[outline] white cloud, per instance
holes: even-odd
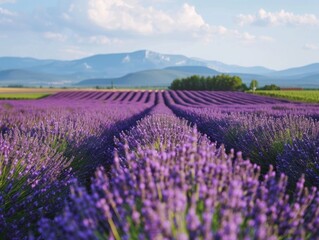
[[[264,37],[255,36],[250,33],[241,32],[221,26],[216,26],[207,22],[194,6],[186,3],[179,7],[168,10],[161,9],[161,5],[153,4],[155,0],[145,1],[137,0],[65,0],[64,4],[59,10],[60,13],[58,21],[61,25],[56,25],[44,28],[51,32],[55,32],[63,26],[63,31],[70,35],[68,40],[72,39],[74,36],[78,43],[104,45],[120,44],[124,41],[142,38],[174,39],[180,41],[198,41],[204,43],[210,43],[214,38],[225,37],[241,39],[243,41],[266,41]],[[56,15],[46,21],[51,23]]]
[[[221,35],[227,34],[228,30],[229,31],[226,27],[222,26],[219,26],[215,28],[215,32]]]
[[[62,42],[65,42],[67,40],[67,36],[60,33],[52,32],[45,32],[44,35],[45,38],[51,40]]]
[[[194,30],[198,29],[207,30],[211,27],[204,20],[202,16],[197,13],[195,7],[188,4],[184,4],[182,10],[177,14],[177,18],[174,24],[176,24],[181,30],[185,29],[186,30]],[[172,18],[174,19],[173,15]]]
[[[239,38],[240,38],[244,40],[245,41],[254,41],[256,40],[256,36],[251,34],[247,32],[245,32],[241,34],[240,33]]]
[[[180,10],[169,13],[153,7],[147,7],[142,4],[141,1],[129,0],[89,0],[88,7],[88,14],[89,18],[93,23],[106,30],[127,31],[144,35],[155,34],[161,34],[170,33],[176,31],[182,32],[185,31],[193,31],[197,32],[202,31],[206,31],[209,29],[209,25],[205,21],[201,15],[197,13],[195,7],[185,3]]]
[[[6,25],[8,24],[12,24],[14,21],[14,19],[17,15],[17,13],[10,11],[6,9],[0,7],[0,24]]]
[[[159,0],[142,1],[144,0],[63,0],[59,6],[55,10],[41,11],[37,11],[31,16],[27,14],[23,14],[19,15],[6,9],[0,8],[0,24],[4,26],[16,25],[15,29],[19,29],[22,31],[35,31],[44,38],[53,41],[87,45],[102,45],[106,46],[119,45],[125,43],[129,44],[140,39],[149,39],[184,41],[194,41],[204,43],[209,43],[216,38],[230,38],[243,42],[252,43],[257,41],[270,42],[274,40],[270,37],[253,35],[254,34],[208,23],[192,4],[185,3],[179,7],[175,7],[171,9],[161,8],[162,4],[153,4]],[[67,54],[78,51],[71,48]],[[10,21],[15,24],[6,24]]]
[[[237,30],[228,29],[227,32],[228,35],[232,37],[234,37],[238,39],[242,42],[246,44],[249,44],[259,42],[263,42],[268,43],[275,42],[275,39],[272,37],[264,35],[258,36],[252,34],[248,32],[241,32]]]
[[[89,4],[88,15],[90,20],[95,24],[106,30],[119,30],[136,32],[145,34],[153,32],[154,28],[152,21],[152,16],[153,18],[156,13],[156,17],[165,20],[161,13],[154,10],[155,9],[149,8],[147,9],[133,1],[113,0],[89,0]]]
[[[274,26],[283,25],[300,26],[304,25],[313,26],[318,26],[319,24],[319,20],[316,15],[312,14],[304,14],[300,15],[289,12],[282,10],[278,12],[268,12],[264,9],[260,9],[257,14],[249,15],[251,14],[247,15],[242,14],[238,15],[236,19],[237,23],[241,26],[248,25],[252,24],[262,26]]]
[[[310,50],[315,51],[319,50],[319,46],[315,44],[309,43],[308,43],[304,45],[303,48],[305,50]]]
[[[6,9],[0,7],[0,15],[5,16],[16,16],[17,14]]]

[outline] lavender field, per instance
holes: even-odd
[[[64,91],[40,100],[0,101],[0,239],[210,239],[319,239],[319,125],[319,105],[293,102],[238,92],[178,91],[157,91],[91,92]]]

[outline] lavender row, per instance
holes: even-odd
[[[274,116],[297,115],[307,116],[316,120],[319,120],[319,105],[317,104],[295,103],[284,100],[279,100],[268,97],[259,99],[259,96],[244,93],[222,92],[213,92],[177,91],[163,91],[162,94],[167,105],[171,107],[177,107],[182,109],[193,108],[205,111],[215,110],[224,113],[259,113]],[[180,100],[183,99],[177,95],[184,95],[183,94],[188,96],[187,102]],[[214,95],[215,99],[212,98]]]
[[[314,142],[318,145],[312,147],[316,153],[319,146],[316,140],[319,135],[319,122],[315,118],[303,115],[298,109],[287,110],[279,114],[273,109],[277,105],[272,105],[272,110],[251,108],[237,106],[237,109],[231,108],[188,108],[175,105],[168,97],[168,104],[174,111],[178,115],[196,124],[202,132],[206,133],[210,138],[224,144],[227,149],[233,148],[242,151],[244,155],[262,167],[264,173],[268,170],[269,165],[273,165],[278,170],[288,175],[295,175],[295,177],[290,178],[292,186],[296,183],[296,179],[300,178],[302,174],[305,174],[307,184],[319,186],[319,181],[312,176],[319,173],[319,169],[317,156],[309,151],[304,151],[302,157],[299,153],[300,159],[289,157],[289,149],[293,148],[297,151],[299,144],[302,149],[302,141]],[[295,167],[299,164],[299,167]]]
[[[240,239],[316,239],[319,235],[319,196],[316,188],[308,189],[304,186],[304,178],[299,179],[293,197],[287,194],[287,178],[283,175],[277,176],[272,167],[260,182],[260,167],[242,159],[240,151],[235,159],[233,152],[227,155],[223,147],[218,148],[184,121],[172,116],[153,115],[142,120],[130,131],[121,135],[119,142],[125,144],[126,153],[124,158],[116,156],[114,160],[115,166],[107,175],[102,167],[97,170],[89,191],[77,184],[72,185],[70,202],[66,204],[63,213],[51,220],[43,218],[40,223],[40,231],[44,239],[83,239]]]
[[[42,216],[49,215],[60,209],[63,204],[65,196],[69,191],[69,184],[72,177],[70,163],[73,159],[67,159],[48,146],[44,145],[40,138],[24,135],[17,132],[3,136],[0,134],[0,234],[2,239],[18,239],[24,237],[31,229],[35,228],[37,222]]]
[[[100,102],[102,101],[107,103],[124,104],[154,104],[155,91],[99,91],[101,92],[95,91],[71,91],[69,92],[61,92],[51,96],[46,99],[51,100],[67,100],[80,101],[78,100],[87,101],[95,101]]]
[[[170,95],[174,102],[176,104],[193,107],[209,106],[230,105],[237,104],[241,105],[264,104],[272,104],[289,103],[289,101],[271,98],[270,97],[260,96],[238,92],[232,92],[194,91],[177,91],[164,91]],[[101,101],[109,103],[117,103],[121,104],[134,103],[147,103],[153,100],[152,99],[157,92],[153,91],[79,91],[68,92],[61,92],[49,97],[50,100],[64,100],[68,99],[75,100]],[[160,94],[164,94],[161,90]]]
[[[165,94],[170,96],[174,104],[189,107],[193,107],[214,106],[214,107],[222,105],[232,105],[236,104],[241,105],[250,105],[257,104],[261,105],[266,104],[273,104],[288,103],[288,101],[284,100],[267,97],[248,94],[240,92],[230,92],[208,91],[182,91],[166,91]]]
[[[98,166],[102,164],[107,168],[112,161],[113,139],[114,134],[128,127],[138,119],[147,113],[148,105],[130,106],[106,105],[101,103],[85,102],[69,102],[41,100],[42,101],[33,101],[1,102],[0,133],[0,236],[6,239],[21,239],[26,237],[31,230],[35,228],[37,221],[44,216],[52,216],[62,208],[64,201],[69,196],[69,186],[71,178],[77,177],[80,182],[84,183],[91,178]]]

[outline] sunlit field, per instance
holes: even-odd
[[[319,103],[319,90],[289,90],[285,91],[281,90],[265,91],[263,91],[259,90],[261,91],[256,91],[257,94],[274,97],[285,98],[290,100],[306,102]]]
[[[45,239],[315,239],[319,236],[318,221],[319,217],[318,168],[319,120],[319,105],[291,102],[284,100],[238,92],[180,91],[62,91],[38,100],[0,100],[0,239],[22,239],[30,237]]]

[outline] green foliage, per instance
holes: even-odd
[[[250,85],[250,89],[252,89],[254,91],[257,89],[259,84],[257,80],[256,81],[255,79],[251,81]]]
[[[14,100],[32,99],[40,99],[48,96],[51,94],[43,93],[0,93],[0,100],[9,100],[7,99]]]
[[[249,89],[245,83],[243,83],[240,90],[243,91],[248,91]]]
[[[280,90],[280,87],[274,84],[270,84],[272,85],[266,85],[263,87],[258,89],[261,90]]]
[[[8,85],[8,88],[24,88],[24,86],[19,84],[11,84],[13,85]]]
[[[255,93],[262,95],[264,95],[274,97],[285,98],[291,100],[306,102],[308,102],[319,103],[319,92],[318,90],[314,90],[308,91],[310,90],[291,90],[287,91],[258,91]]]
[[[222,74],[223,75],[219,75],[210,77],[206,77],[194,75],[186,78],[181,79],[177,79],[173,81],[170,87],[171,90],[203,90],[226,91],[242,91],[244,90],[248,87],[243,83],[241,78],[237,76],[233,76]]]

